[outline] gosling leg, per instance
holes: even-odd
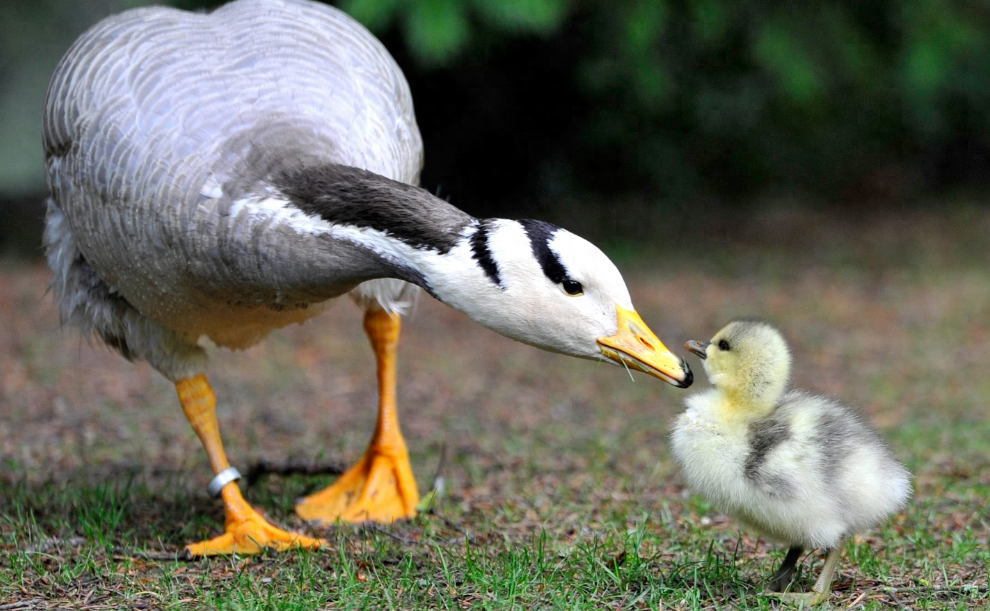
[[[812,606],[821,604],[829,599],[831,586],[842,548],[842,542],[837,546],[829,550],[821,574],[810,592],[775,594],[780,600],[795,603],[804,603]]]
[[[769,591],[774,592],[782,592],[792,583],[796,569],[796,564],[804,550],[801,546],[791,546],[786,556],[776,573],[771,577],[768,586]]]

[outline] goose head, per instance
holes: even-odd
[[[466,231],[463,243],[449,254],[453,259],[470,259],[471,265],[452,266],[443,273],[432,274],[430,289],[439,298],[488,328],[513,339],[545,350],[588,359],[602,360],[659,378],[677,387],[687,388],[694,378],[686,362],[670,352],[636,312],[621,274],[608,257],[590,242],[560,227],[540,221],[525,220],[485,219],[474,224]]]
[[[776,405],[788,382],[791,368],[791,354],[781,332],[770,323],[757,319],[737,319],[725,326],[709,341],[688,341],[684,347],[704,360],[704,368],[712,384],[737,404],[756,412],[770,412]]]
[[[437,299],[500,334],[542,349],[588,359],[599,359],[649,374],[685,389],[694,379],[687,364],[668,350],[635,311],[622,276],[609,258],[591,243],[558,226],[538,220],[475,219],[419,188],[392,181],[367,171],[345,166],[316,164],[277,176],[275,205],[303,214],[300,231],[315,231],[334,240],[344,240],[368,249],[382,265],[366,278],[395,277],[421,286]]]

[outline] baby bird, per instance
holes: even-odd
[[[903,507],[911,493],[910,475],[878,435],[858,414],[832,399],[799,390],[787,390],[792,358],[783,336],[771,323],[757,319],[736,319],[719,331],[710,342],[688,341],[686,348],[701,358],[713,388],[687,397],[687,410],[675,422],[672,437],[672,451],[690,486],[725,512],[768,538],[791,546],[779,570],[771,577],[770,590],[780,592],[791,583],[797,561],[805,548],[828,550],[824,567],[811,592],[779,596],[815,605],[827,600],[844,539],[854,534],[873,527]]]

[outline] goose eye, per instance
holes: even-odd
[[[566,293],[573,296],[577,296],[583,294],[583,286],[579,282],[572,280],[568,279],[563,281],[562,285]]]
[[[723,339],[718,342],[718,348],[724,351],[729,351],[731,348],[729,342]]]

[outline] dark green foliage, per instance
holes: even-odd
[[[422,184],[475,215],[545,218],[598,239],[652,239],[659,223],[688,223],[758,197],[784,195],[787,200],[839,202],[857,211],[872,203],[899,203],[960,187],[986,189],[990,164],[990,7],[985,0],[845,0],[812,3],[746,0],[333,0],[380,36],[410,80],[427,152]],[[49,0],[0,7],[0,142],[0,233],[0,252],[38,254],[44,173],[40,146],[40,114],[48,75],[73,38],[107,12],[144,4],[149,0],[118,0],[97,4]],[[210,10],[224,0],[167,0],[187,10]]]
[[[984,2],[919,0],[813,3],[718,0],[626,0],[519,0],[491,3],[481,0],[348,0],[340,5],[384,38],[409,74],[427,141],[427,186],[439,184],[481,207],[529,209],[533,200],[575,195],[587,187],[608,195],[644,193],[651,199],[682,199],[703,193],[733,198],[784,189],[856,200],[910,196],[918,187],[939,188],[980,179],[990,164],[990,12]],[[510,184],[492,195],[491,183]]]

